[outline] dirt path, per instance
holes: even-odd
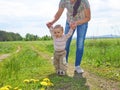
[[[99,89],[100,90],[120,90],[120,86],[119,88],[120,83],[118,82],[113,81],[111,80],[107,80],[97,76],[86,71],[85,72],[83,75],[87,80],[87,81],[86,85],[87,83],[90,87],[90,90],[96,90],[97,87],[97,90]]]
[[[0,55],[0,62],[5,59],[12,55],[14,53],[18,53],[20,51],[21,47],[19,45],[17,49],[15,52],[7,54],[4,54]]]
[[[0,55],[0,62],[4,59],[10,56],[10,54],[4,54]]]
[[[86,85],[90,87],[88,88],[91,90],[120,90],[120,82],[116,82],[111,80],[107,80],[103,78],[97,76],[85,70],[85,71],[82,76],[84,78],[86,78]],[[73,65],[69,65],[68,68],[68,75],[70,76],[74,76],[74,71],[73,73],[74,69]]]
[[[51,60],[51,57],[45,53],[41,52],[33,46],[32,47],[32,51],[33,49],[36,53],[37,52],[38,55],[43,57],[44,58],[48,60]]]

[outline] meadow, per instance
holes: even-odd
[[[11,90],[38,90],[42,87],[40,83],[41,83],[44,78],[49,78],[50,80],[53,84],[48,90],[89,90],[89,86],[85,85],[86,79],[73,76],[73,77],[67,75],[63,77],[57,76],[55,73],[54,68],[51,62],[51,58],[53,55],[53,45],[52,41],[16,41],[14,42],[0,42],[0,55],[6,54],[10,54],[10,56],[9,57],[5,59],[0,61],[0,87],[4,87],[6,85],[10,85]],[[86,39],[85,44],[84,54],[81,66],[87,71],[88,71],[100,77],[107,79],[113,80],[119,82],[120,80],[120,40],[119,38],[117,39]],[[75,50],[75,40],[73,40],[71,46],[69,59],[69,63],[74,66]],[[19,51],[16,50],[20,49],[19,50]]]

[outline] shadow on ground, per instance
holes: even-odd
[[[50,80],[54,83],[54,87],[53,87],[48,90],[91,90],[88,88],[90,87],[86,85],[86,78],[84,78],[82,74],[73,73],[75,74],[72,76],[67,76],[69,75],[63,76],[59,76],[54,73],[54,74],[49,75],[48,78],[50,78]]]

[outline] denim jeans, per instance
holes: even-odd
[[[75,66],[80,66],[83,54],[84,50],[84,42],[87,30],[88,26],[88,23],[84,23],[86,24],[78,25],[76,28],[76,34],[77,32],[76,36],[77,34],[76,43],[76,53]],[[75,30],[74,31],[71,37],[67,40],[66,47],[66,61],[68,62],[69,51],[70,49],[70,45],[72,38],[73,34],[74,34]],[[69,24],[70,23],[66,22],[65,30],[65,34],[67,34],[70,28]]]

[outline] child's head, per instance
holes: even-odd
[[[60,25],[56,25],[53,29],[53,30],[55,37],[59,38],[60,37],[63,35],[63,27]]]

